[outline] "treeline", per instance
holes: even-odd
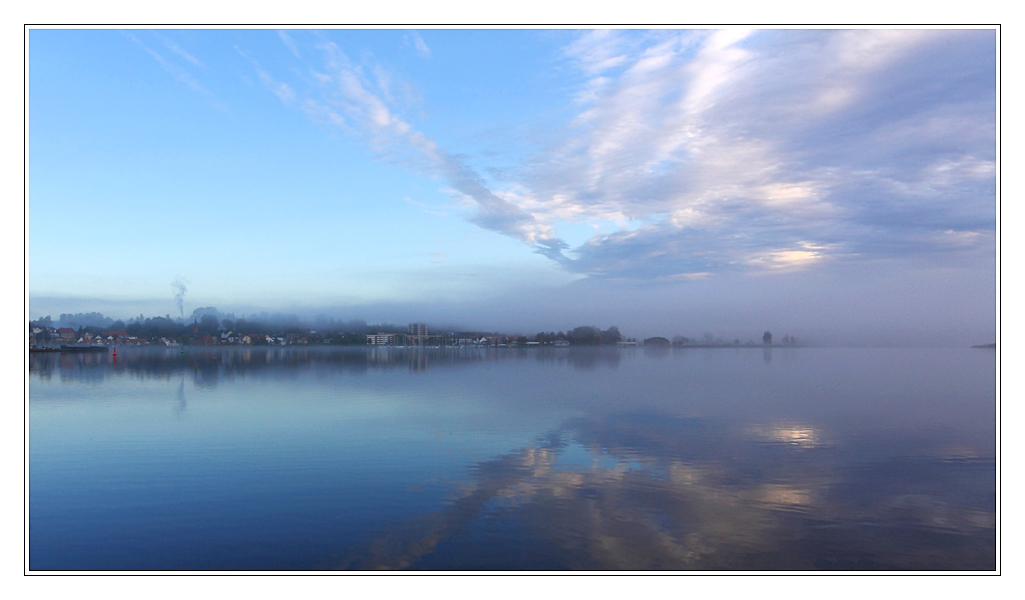
[[[617,326],[612,326],[605,330],[592,326],[579,326],[567,332],[541,332],[535,335],[533,339],[527,341],[534,341],[544,344],[550,344],[559,341],[565,341],[573,345],[613,345],[624,340]]]
[[[80,313],[61,313],[57,319],[49,315],[30,322],[36,326],[57,328],[66,327],[78,330],[88,328],[114,330],[122,330],[134,323],[149,328],[174,323],[183,327],[189,327],[207,317],[214,317],[218,323],[239,321],[243,324],[258,325],[267,331],[291,328],[303,328],[330,331],[365,333],[373,330],[385,333],[397,333],[406,331],[406,326],[386,323],[370,325],[362,319],[340,320],[321,315],[311,319],[305,320],[293,314],[260,312],[246,320],[244,315],[240,320],[232,313],[222,313],[214,307],[203,307],[195,309],[188,317],[171,317],[171,315],[148,317],[141,315],[125,319],[114,319],[98,312]],[[206,323],[212,322],[207,318]]]
[[[63,313],[55,320],[49,315],[32,322],[41,327],[68,327],[76,329],[89,326],[99,328],[108,328],[113,327],[115,320],[105,316],[101,313],[97,312],[92,312],[88,313]]]
[[[236,318],[234,314],[218,312],[214,307],[197,308],[188,319],[141,315],[125,320],[115,320],[98,313],[61,314],[57,321],[48,316],[29,322],[29,330],[42,343],[56,340],[56,329],[68,327],[75,331],[75,338],[125,336],[153,341],[162,339],[185,343],[238,343],[246,335],[254,345],[281,343],[352,345],[367,344],[367,334],[406,333],[408,326],[384,323],[372,325],[363,320],[337,320],[319,316],[313,323],[304,323],[292,315],[262,313],[253,318]],[[438,332],[451,343],[460,338],[485,338],[500,345],[525,345],[532,342],[542,345],[552,345],[562,342],[577,346],[614,345],[625,339],[616,325],[604,330],[593,326],[579,326],[567,331],[540,332],[532,337],[478,332]]]
[[[368,325],[364,320],[342,321],[322,318],[317,321],[318,328],[314,329],[294,316],[262,313],[255,319],[235,318],[231,313],[219,313],[214,307],[196,309],[190,319],[173,319],[169,316],[146,317],[142,315],[126,320],[115,320],[98,313],[61,314],[55,321],[50,315],[29,322],[29,333],[34,334],[39,342],[57,341],[57,330],[67,328],[74,329],[76,339],[87,334],[94,337],[114,334],[149,340],[166,339],[186,343],[205,337],[220,339],[220,335],[231,333],[235,337],[252,336],[256,345],[266,343],[266,336],[287,338],[291,341],[302,339],[303,343],[366,344],[366,333],[401,333],[407,330],[406,326],[391,324]]]
[[[228,343],[238,343],[242,336],[249,336],[251,344],[260,345],[268,343],[358,345],[367,344],[367,334],[402,334],[408,332],[408,326],[388,323],[370,324],[361,319],[343,320],[320,316],[305,322],[294,315],[262,312],[248,318],[238,318],[232,313],[223,313],[212,307],[196,308],[188,319],[141,315],[125,320],[115,320],[98,313],[62,313],[56,321],[50,315],[30,322],[29,329],[39,342],[50,342],[57,328],[68,327],[75,330],[76,338],[101,335],[105,338],[112,333],[154,341],[162,338],[183,343],[221,343],[221,336],[231,334],[232,340],[224,340]],[[469,339],[474,341],[486,338],[489,344],[522,346],[527,344],[588,346],[613,345],[623,341],[636,342],[631,338],[624,338],[616,325],[604,330],[594,326],[580,326],[566,331],[539,332],[533,336],[446,330],[431,327],[432,333],[441,334],[447,344]],[[743,343],[740,339],[724,340],[706,332],[701,338],[676,335],[671,338],[654,337],[643,340],[645,346],[735,346]],[[797,346],[797,337],[785,334],[781,341],[783,346]],[[760,341],[765,345],[773,345],[773,335],[767,330]],[[745,345],[756,345],[755,340],[748,340]]]

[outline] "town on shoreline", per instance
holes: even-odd
[[[737,347],[796,346],[795,336],[785,335],[780,343],[774,344],[771,332],[765,330],[760,341],[725,340],[706,333],[700,338],[677,335],[670,338],[658,336],[641,339],[624,337],[615,325],[604,330],[593,326],[580,326],[565,331],[537,333],[533,336],[485,331],[433,330],[424,323],[412,323],[405,327],[387,324],[369,325],[359,320],[342,322],[330,321],[313,327],[296,322],[276,323],[270,320],[219,318],[217,314],[194,315],[192,322],[168,317],[136,318],[128,321],[112,320],[94,312],[82,315],[62,315],[56,322],[49,316],[29,322],[27,343],[30,350],[46,350],[142,346],[387,346],[414,347],[536,347],[601,346],[696,347]]]

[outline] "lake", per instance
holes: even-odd
[[[982,349],[784,348],[606,348],[434,349],[299,347],[266,348],[120,348],[117,354],[34,354],[29,357],[29,568],[33,571],[253,571],[409,569],[439,571],[673,570],[690,571],[993,571],[996,567],[996,352]]]

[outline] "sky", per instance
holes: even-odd
[[[688,335],[759,341],[763,331],[829,345],[970,345],[996,341],[997,191],[997,37],[994,29],[456,30],[441,29],[265,30],[30,29],[28,36],[28,289],[30,318],[96,310],[112,317],[183,315],[208,305],[239,316],[264,311],[523,333],[616,325],[628,337]]]

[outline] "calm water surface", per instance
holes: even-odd
[[[992,570],[996,568],[995,352],[975,349],[528,349],[454,350],[290,348],[121,350],[118,355],[44,354],[29,357],[29,557],[31,570],[306,570],[316,569],[535,570]]]

